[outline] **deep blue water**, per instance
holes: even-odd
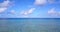
[[[60,32],[60,18],[3,18],[5,19],[1,18],[0,21],[0,32]]]

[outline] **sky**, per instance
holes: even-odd
[[[60,0],[0,0],[0,18],[60,18]]]

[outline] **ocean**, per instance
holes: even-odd
[[[0,32],[60,32],[60,18],[1,18],[0,21]]]

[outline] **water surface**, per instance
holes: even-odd
[[[58,18],[5,18],[7,19],[3,18],[5,19],[0,19],[0,32],[60,32],[60,19]]]

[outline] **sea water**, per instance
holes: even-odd
[[[3,18],[5,19],[0,19],[0,32],[60,32],[60,18],[5,18],[7,19]]]

